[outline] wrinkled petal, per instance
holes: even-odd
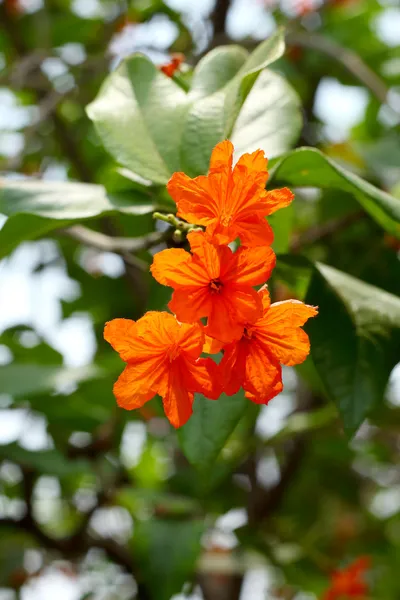
[[[287,187],[271,190],[265,192],[265,200],[269,211],[264,214],[268,215],[273,213],[277,210],[286,207],[291,204],[294,198],[294,194]]]
[[[193,261],[195,265],[201,265],[201,268],[207,273],[208,281],[219,278],[221,271],[221,263],[232,260],[233,252],[226,246],[218,247],[212,244],[207,240],[207,236],[202,232],[190,232],[187,237],[190,244],[192,253],[194,254]]]
[[[205,330],[206,334],[225,343],[228,343],[241,337],[245,323],[256,321],[261,314],[262,310],[261,301],[259,296],[255,290],[249,287],[243,288],[236,287],[232,291],[227,285],[222,293],[213,297],[212,307]]]
[[[189,359],[197,359],[200,355],[203,348],[205,335],[203,327],[199,323],[191,324],[183,323],[179,325],[179,329],[176,342],[179,347],[182,354]]]
[[[213,150],[211,155],[209,173],[223,172],[225,174],[230,175],[232,170],[233,158],[234,147],[231,141],[225,140],[216,145]]]
[[[221,341],[214,339],[206,335],[205,338],[203,349],[203,353],[210,354],[218,354],[222,349],[224,345]]]
[[[243,245],[249,247],[271,245],[274,239],[274,234],[272,228],[264,217],[253,213],[243,218],[239,221],[237,221],[236,226],[237,235],[241,240]]]
[[[172,298],[168,305],[171,311],[175,313],[178,319],[183,322],[194,323],[200,319],[209,315],[212,309],[212,304],[210,295],[207,288],[193,289],[188,288],[184,289],[175,290],[172,295]]]
[[[201,287],[208,284],[209,278],[203,266],[198,262],[194,262],[192,255],[182,249],[167,249],[155,254],[153,260],[150,270],[154,278],[160,283],[175,288],[190,287]]]
[[[104,331],[104,337],[120,355],[125,362],[135,363],[143,361],[163,353],[164,349],[163,344],[154,333],[156,331],[150,312],[144,317],[136,322],[126,319],[115,319],[106,323]],[[152,320],[152,324],[149,336],[144,336],[140,334],[144,318]]]
[[[139,408],[156,394],[159,385],[168,375],[167,364],[164,358],[158,358],[134,364],[128,364],[114,385],[113,390],[119,406],[128,410]]]
[[[184,381],[187,388],[190,392],[196,393],[200,393],[210,399],[218,399],[222,391],[222,386],[219,377],[219,372],[218,365],[210,358],[200,358],[195,361],[186,361],[184,373]]]
[[[113,349],[117,351],[122,359],[126,362],[136,354],[137,350],[135,337],[136,331],[136,325],[135,321],[127,319],[114,319],[105,323],[104,332],[104,339],[112,345]]]
[[[243,387],[248,392],[254,397],[254,401],[261,403],[265,403],[281,391],[282,387],[278,385],[282,383],[282,376],[281,367],[278,361],[271,355],[265,352],[265,349],[256,340],[252,340],[249,346],[247,355],[245,379]],[[280,391],[276,392],[277,388]]]
[[[268,246],[253,248],[244,248],[242,245],[233,255],[231,260],[226,263],[222,262],[221,267],[221,278],[226,282],[233,282],[239,286],[244,285],[253,286],[262,284],[269,278],[276,263],[276,256],[272,249]]]
[[[246,369],[246,360],[248,348],[248,343],[244,340],[240,340],[225,347],[224,354],[219,364],[219,368],[222,385],[225,393],[229,396],[236,394],[242,386],[244,382]]]
[[[310,345],[308,336],[300,327],[311,317],[315,316],[318,312],[316,308],[305,304],[296,300],[290,300],[272,304],[263,319],[257,323],[257,337],[274,357],[280,362],[288,366],[299,364],[305,360],[310,350]]]
[[[181,365],[181,361],[177,360],[172,362],[168,373],[168,377],[158,389],[158,393],[162,397],[165,414],[172,425],[176,428],[180,427],[185,424],[192,414],[192,406],[194,397],[193,393],[189,392],[186,387]]]
[[[184,219],[190,223],[206,226],[218,216],[218,209],[216,201],[213,197],[208,177],[202,176],[192,179],[182,172],[174,173],[167,184],[167,190],[177,205],[177,216]]]
[[[245,393],[245,397],[257,404],[266,404],[280,393],[281,393],[283,389],[283,385],[282,381],[277,380],[275,384],[270,388],[268,395],[263,397],[259,396],[247,391]]]

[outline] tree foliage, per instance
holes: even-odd
[[[0,321],[0,408],[5,424],[16,418],[22,432],[0,437],[0,585],[20,596],[52,570],[74,581],[83,598],[169,600],[176,594],[197,592],[206,600],[250,598],[322,598],[332,571],[362,555],[370,555],[369,600],[393,600],[400,596],[396,567],[399,554],[399,381],[392,372],[400,360],[400,177],[399,122],[400,48],[382,33],[382,23],[398,10],[376,0],[339,0],[248,3],[248,10],[273,15],[274,29],[261,43],[257,24],[249,37],[232,40],[229,21],[239,3],[217,0],[213,12],[194,24],[170,2],[99,0],[89,15],[83,3],[48,0],[42,5],[13,0],[0,2],[0,77],[6,118],[0,136],[0,213],[5,217],[0,233],[0,307],[19,303],[4,274],[18,268],[34,280],[65,277],[69,291],[57,303],[60,329],[75,317],[89,320],[94,356],[74,361],[80,342],[72,335],[67,352],[55,343],[54,333],[33,318]],[[149,275],[153,253],[161,248],[186,247],[185,235],[177,234],[173,215],[163,228],[152,214],[176,212],[165,185],[173,172],[182,170],[192,177],[207,173],[212,147],[229,137],[239,155],[261,148],[269,158],[269,187],[289,186],[296,194],[293,205],[270,217],[278,262],[269,285],[273,301],[296,298],[319,307],[319,316],[305,326],[311,341],[311,355],[300,367],[284,369],[285,391],[265,407],[249,403],[243,392],[212,402],[197,394],[192,418],[177,432],[167,424],[158,398],[133,413],[117,408],[111,388],[123,365],[102,338],[104,323],[116,317],[138,319],[147,310],[165,310],[171,294]],[[363,96],[365,105],[356,124],[336,131],[323,120],[320,98],[327,80]],[[268,591],[245,594],[246,575],[259,568],[268,580]],[[155,48],[142,32],[172,27],[175,40]],[[171,78],[160,70],[171,52],[185,52],[186,59]],[[30,423],[41,425],[44,432],[36,446],[27,439]],[[124,58],[116,49],[124,41],[129,47]]]

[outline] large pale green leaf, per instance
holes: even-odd
[[[200,88],[200,79],[204,80],[206,89],[212,76],[208,73],[208,69],[212,72],[218,62],[208,59],[207,68],[200,63],[198,67],[201,75],[194,74],[194,81],[195,87],[193,93],[195,99],[188,113],[182,139],[181,155],[183,170],[192,176],[207,172],[212,149],[220,141],[230,136],[233,128],[242,106],[246,99],[260,72],[282,55],[284,50],[284,40],[282,31],[278,30],[275,34],[259,45],[248,57],[231,80],[221,87],[213,83],[208,86],[214,92],[206,97],[202,96],[196,100]],[[238,67],[244,54],[236,54],[234,62],[232,53],[231,73]]]
[[[74,384],[98,376],[101,372],[96,366],[75,367],[49,366],[38,364],[30,364],[24,363],[20,364],[12,363],[1,367],[0,372],[0,387],[1,393],[9,394],[15,397],[19,397],[33,395],[41,392],[54,391],[66,385]]]
[[[189,420],[178,432],[180,443],[186,456],[191,463],[201,469],[206,469],[214,463],[242,416],[250,401],[244,397],[244,393],[242,390],[230,398],[223,393],[217,401],[209,400],[200,395],[196,396],[193,409],[194,413]]]
[[[201,548],[201,537],[204,531],[204,522],[200,520],[190,520],[182,521],[175,519],[159,519],[153,518],[146,521],[138,522],[135,526],[133,545],[135,557],[140,566],[142,576],[149,589],[154,600],[169,600],[175,594],[180,592],[184,583],[192,578]]]
[[[72,182],[26,181],[17,181],[6,179],[0,179],[0,213],[9,217],[0,231],[0,259],[10,253],[21,241],[37,239],[55,229],[61,228],[74,222],[96,217],[106,213],[121,212],[134,215],[141,215],[150,213],[158,208],[162,208],[150,192],[138,190],[116,194],[107,194],[104,186]]]
[[[138,174],[156,183],[165,184],[172,172],[179,170],[179,151],[180,139],[188,104],[186,93],[172,80],[159,71],[149,59],[144,56],[137,54],[124,61],[106,80],[97,97],[87,108],[88,115],[94,122],[105,147],[116,160]]]
[[[181,170],[193,175],[207,172],[211,152],[216,143],[230,136],[234,123],[247,96],[261,71],[281,56],[284,50],[284,38],[281,30],[259,45],[252,54],[237,46],[217,48],[202,59],[194,71],[191,88],[187,94],[174,80],[167,77],[156,68],[147,57],[137,54],[127,59],[107,78],[96,99],[87,107],[88,115],[93,121],[106,148],[116,160],[140,176],[159,184],[165,184],[172,173]]]
[[[233,129],[231,139],[238,155],[248,152],[252,152],[258,149],[263,149],[269,158],[277,156],[288,150],[296,142],[302,126],[301,107],[300,99],[294,90],[283,77],[269,70],[261,72],[251,91],[245,101]]]
[[[380,190],[353,173],[347,170],[323,154],[319,150],[311,148],[300,148],[285,155],[276,161],[270,171],[270,182],[277,182],[299,187],[303,186],[307,187],[332,188],[351,193],[365,210],[385,229],[393,235],[400,238],[400,200],[385,192]]]
[[[295,258],[281,257],[280,275],[292,286],[294,281],[290,276],[291,269],[300,284],[297,289],[306,288],[305,299],[307,303],[319,306],[319,315],[308,322],[306,328],[311,340],[311,355],[320,378],[328,394],[336,403],[343,419],[345,429],[350,433],[354,433],[366,416],[384,401],[384,394],[390,373],[400,358],[400,298],[330,267],[317,263],[314,267],[306,260]]]

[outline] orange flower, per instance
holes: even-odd
[[[120,355],[127,365],[114,386],[113,390],[119,405],[128,410],[139,408],[158,393],[162,398],[166,415],[173,426],[178,428],[186,422],[192,413],[193,393],[199,392],[213,399],[219,397],[219,391],[214,383],[217,365],[211,360],[199,358],[204,342],[204,333],[200,324],[180,324],[170,313],[153,311],[147,313],[136,322],[128,319],[115,319],[105,324],[104,337]]]
[[[167,184],[167,189],[177,205],[177,215],[190,223],[205,226],[210,241],[217,244],[227,244],[239,237],[245,246],[257,246],[270,245],[273,240],[273,231],[264,217],[289,204],[294,196],[289,189],[285,188],[269,191],[264,190],[268,178],[267,161],[262,150],[242,155],[232,171],[234,149],[232,143],[227,140],[216,145],[211,156],[209,174],[192,179],[181,172],[174,173]]]
[[[203,232],[192,232],[188,234],[192,255],[182,249],[168,249],[155,254],[151,270],[153,276],[159,283],[175,288],[169,307],[181,322],[195,322],[204,317],[209,317],[205,333],[225,343],[241,337],[245,323],[254,321],[261,316],[262,310],[261,298],[252,286],[264,283],[271,273],[276,261],[275,255],[270,247],[248,248],[241,247],[234,254],[228,246],[215,246],[208,242]]]
[[[332,573],[330,587],[323,597],[323,600],[339,600],[353,598],[360,600],[363,600],[368,592],[368,585],[363,579],[363,574],[370,566],[370,561],[369,557],[360,557],[345,568]]]
[[[174,53],[172,54],[171,55],[171,61],[167,64],[160,66],[160,69],[163,73],[169,77],[173,77],[173,76],[177,70],[179,70],[180,66],[183,62],[185,58],[184,54],[178,53]]]
[[[246,325],[241,339],[224,347],[224,355],[219,365],[221,376],[221,383],[227,395],[234,395],[242,386],[246,393],[246,397],[259,404],[265,404],[283,390],[281,364],[291,366],[303,362],[307,356],[310,348],[308,336],[300,327],[311,317],[317,315],[317,309],[296,300],[291,300],[270,304],[269,292],[264,288],[258,292],[263,304],[263,314],[255,323]],[[212,353],[219,349],[208,341],[205,346],[204,351]]]

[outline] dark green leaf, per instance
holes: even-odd
[[[180,592],[184,583],[192,577],[195,570],[196,561],[201,549],[200,541],[204,530],[204,522],[199,520],[181,521],[174,519],[168,520],[154,519],[140,522],[135,526],[133,543],[135,555],[141,567],[144,579],[151,591],[154,600],[169,600],[175,594]]]
[[[400,239],[400,201],[389,194],[380,190],[351,172],[339,165],[316,149],[310,148],[299,148],[276,160],[270,173],[270,181],[284,182],[293,186],[304,187],[335,188],[352,194],[366,211],[385,229]]]
[[[194,412],[189,421],[179,430],[178,435],[183,450],[190,463],[201,469],[206,469],[214,463],[248,406],[249,400],[245,398],[242,390],[230,398],[223,393],[217,401],[209,400],[200,395],[196,396],[193,408]]]

